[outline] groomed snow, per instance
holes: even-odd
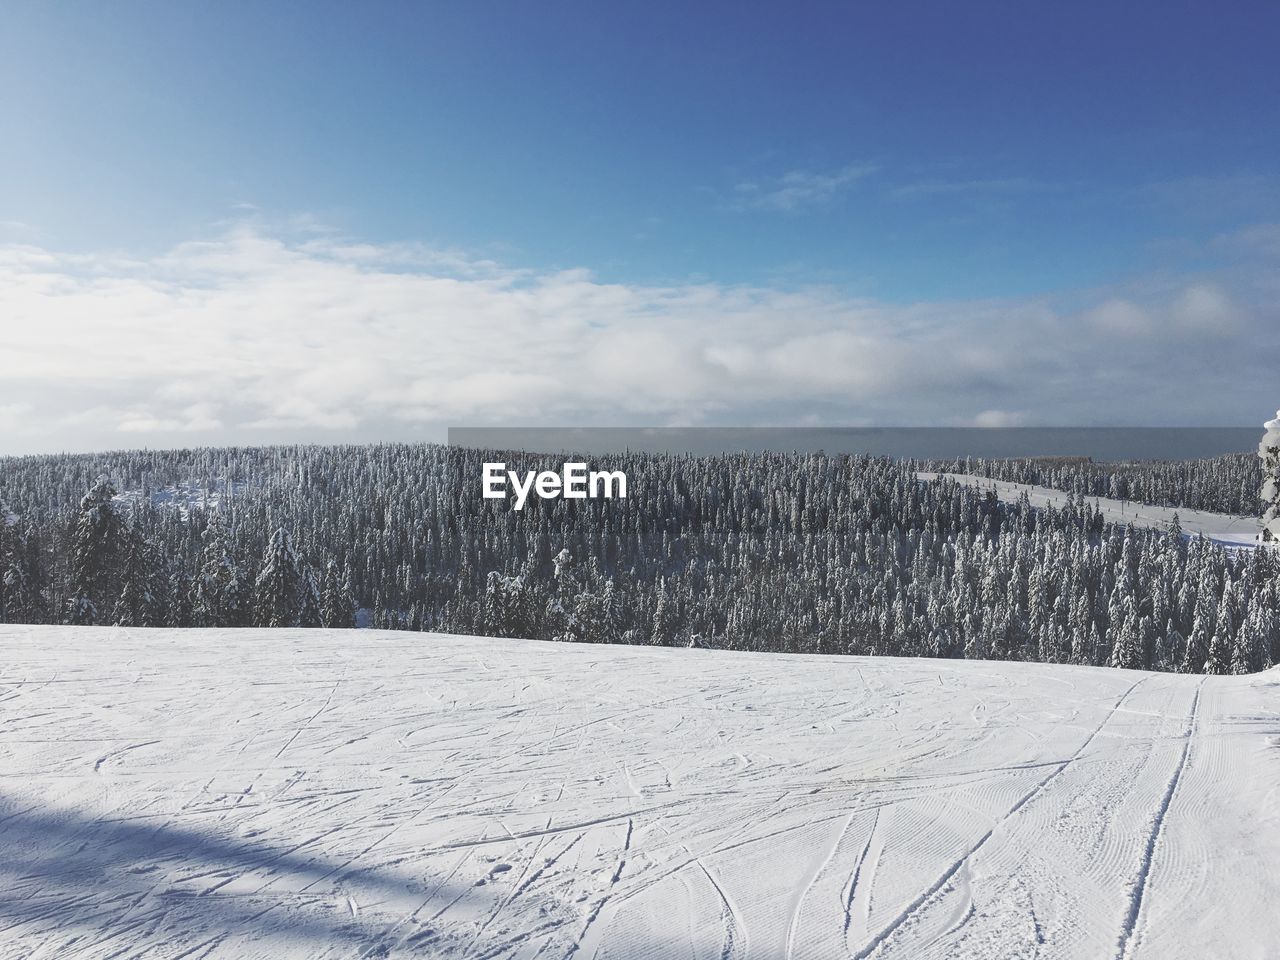
[[[1175,513],[1184,533],[1190,536],[1203,535],[1208,539],[1227,547],[1255,547],[1261,528],[1261,516],[1241,516],[1158,506],[1106,498],[1086,497],[1086,503],[1097,506],[1109,522],[1165,530],[1169,528]],[[943,476],[980,490],[994,490],[1002,501],[1014,503],[1026,492],[1032,507],[1064,506],[1071,495],[1062,491],[1043,486],[1023,484],[964,474],[919,472],[919,479],[928,480]]]
[[[0,957],[327,958],[331,957],[590,958],[1152,958],[1275,958],[1280,922],[1280,674],[1206,678],[1034,664],[792,656],[561,644],[364,631],[173,631],[0,626]]]

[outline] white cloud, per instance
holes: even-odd
[[[219,431],[225,426],[217,416],[218,406],[210,403],[196,403],[177,411],[175,416],[143,410],[128,412],[116,427],[120,432],[131,433],[191,433]]]
[[[1024,178],[993,178],[989,179],[948,180],[925,180],[907,184],[894,188],[889,193],[890,198],[902,200],[930,199],[946,196],[965,196],[986,197],[1009,196],[1031,193],[1058,191],[1061,185]]]
[[[890,423],[1250,423],[1258,408],[1272,410],[1279,324],[1220,283],[1205,279],[1152,292],[1095,295],[1096,305],[1069,314],[1037,299],[893,305],[831,292],[697,283],[663,286],[604,283],[583,270],[537,273],[447,251],[352,242],[314,235],[299,243],[241,225],[214,239],[188,243],[154,259],[62,253],[28,246],[0,246],[0,451],[56,447],[103,448],[133,437],[146,443],[219,442],[440,437],[448,424]]]
[[[756,209],[789,212],[824,206],[832,202],[847,188],[876,172],[876,166],[851,164],[830,172],[803,170],[790,171],[777,178],[766,181],[743,181],[736,184],[734,197],[727,205],[734,210]]]
[[[1128,300],[1119,298],[1112,298],[1105,301],[1085,314],[1086,321],[1102,336],[1113,336],[1125,338],[1136,338],[1148,336],[1156,330],[1156,324],[1146,309]]]
[[[1249,258],[1258,257],[1272,261],[1280,259],[1280,223],[1258,223],[1215,237],[1210,244],[1211,249]]]
[[[1195,332],[1226,334],[1235,333],[1242,318],[1239,311],[1225,291],[1212,284],[1197,283],[1187,287],[1178,297],[1173,306],[1173,315],[1182,328]]]
[[[33,409],[30,404],[21,402],[0,404],[0,434],[8,433],[15,434],[29,432]]]
[[[1022,426],[1028,421],[1025,414],[1019,411],[1013,411],[993,409],[982,411],[972,418],[968,425],[984,428],[1004,428]]]

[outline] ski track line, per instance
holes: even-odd
[[[1190,755],[1193,738],[1198,726],[1200,697],[1205,681],[1203,677],[1197,686],[1187,721],[1182,751],[1155,814],[1140,863],[1139,874],[1131,894],[1131,901],[1120,935],[1116,960],[1129,960],[1141,939],[1137,934],[1147,887],[1157,848],[1162,840],[1168,811],[1178,788]]]
[[[536,881],[550,866],[559,860],[562,855],[582,840],[585,832],[572,839],[559,854],[545,859],[543,865],[529,874],[533,863],[550,841],[550,835],[538,838],[533,850],[525,859],[521,872],[515,883],[511,892],[504,897],[500,897],[461,953],[459,958],[467,958],[478,947],[482,936],[495,919],[532,883]],[[546,822],[549,829],[552,819],[549,815]]]
[[[843,930],[847,946],[848,933],[851,926],[855,894],[860,890],[859,884],[863,867],[879,826],[881,808],[876,808],[871,828],[868,834],[867,839],[859,856],[846,889],[846,895],[842,898],[844,902],[844,926]]]
[[[723,904],[722,918],[725,928],[725,940],[721,953],[721,960],[733,960],[740,955],[745,958],[748,954],[749,942],[747,928],[735,903],[730,899],[713,873],[699,856],[695,862],[712,885]],[[734,930],[741,932],[741,954],[738,950],[738,941]]]
[[[431,854],[453,850],[469,849],[482,846],[556,835],[585,829],[591,827],[630,819],[635,816],[667,810],[679,806],[686,806],[694,802],[694,798],[687,798],[636,810],[607,815],[601,817],[550,828],[511,833],[501,837],[485,837],[448,843],[422,850],[421,854]]]
[[[995,833],[1006,822],[1042,791],[1080,756],[1117,713],[1123,703],[1138,686],[1150,678],[1149,674],[1138,679],[1120,696],[1100,723],[1074,753],[1028,791],[985,833],[942,873],[940,877],[915,899],[862,948],[853,954],[852,960],[865,960],[884,946],[891,936],[916,915],[919,911],[969,860]]]
[[[859,811],[854,809],[845,819],[828,852],[797,897],[788,924],[784,960],[792,960],[794,953],[794,943],[803,904],[811,889],[835,857],[837,851],[853,820]]]
[[[622,874],[631,845],[634,823],[633,819],[629,818],[623,847],[618,856],[618,862],[610,878],[609,887],[590,912],[582,928],[564,956],[564,960],[568,960],[579,952],[587,941],[587,937],[606,905],[613,901],[616,888]],[[598,955],[600,943],[596,942],[592,951],[591,960]]]
[[[334,683],[326,699],[319,709],[301,725],[275,755],[272,759],[278,759],[311,724],[315,720],[329,707],[338,688],[342,682],[342,678],[338,678]]]
[[[391,945],[387,944],[388,938],[403,926],[417,922],[418,915],[432,902],[471,857],[470,851],[466,851],[441,879],[437,881],[426,896],[416,908],[370,938],[357,956],[357,960],[375,957],[384,957],[401,948],[408,941],[420,935],[422,931],[406,930]],[[450,906],[457,902],[456,898],[430,918],[433,920],[448,910]]]
[[[107,761],[123,755],[131,751],[162,742],[159,740],[148,741],[131,744],[119,749],[111,751],[98,758],[95,763],[93,769],[95,773],[101,774],[103,766]]]

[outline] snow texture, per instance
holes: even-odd
[[[1280,886],[1280,673],[1211,678],[1058,665],[779,655],[551,643],[370,631],[168,630],[0,626],[0,851],[0,957],[385,958],[391,957],[787,960],[842,958],[1261,958],[1276,955]]]
[[[1107,521],[1112,523],[1167,530],[1176,515],[1184,534],[1193,537],[1202,534],[1208,539],[1226,548],[1257,547],[1261,524],[1257,516],[1242,516],[1144,504],[1107,498],[1087,497],[1087,502],[1098,507]],[[1049,487],[1017,483],[964,474],[941,474],[922,472],[917,475],[925,481],[944,476],[977,489],[994,491],[1002,501],[1013,503],[1025,492],[1032,507],[1064,506],[1072,495]]]

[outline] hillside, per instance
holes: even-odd
[[[0,626],[0,957],[320,958],[324,957],[613,958],[1053,957],[1254,958],[1274,956],[1280,929],[1274,906],[1280,891],[1280,675],[1204,677],[1027,663],[776,655],[550,643],[371,631],[151,630]]]
[[[1086,497],[1086,502],[1098,509],[1107,522],[1149,529],[1168,530],[1175,516],[1184,533],[1192,537],[1201,535],[1213,542],[1228,548],[1251,548],[1256,546],[1261,527],[1260,516],[1244,516],[1145,504],[1102,497]],[[961,474],[941,474],[922,472],[917,475],[925,481],[944,476],[977,490],[991,490],[1005,503],[1016,503],[1024,493],[1032,506],[1039,508],[1054,506],[1060,509],[1070,501],[1070,494],[1053,488]]]

